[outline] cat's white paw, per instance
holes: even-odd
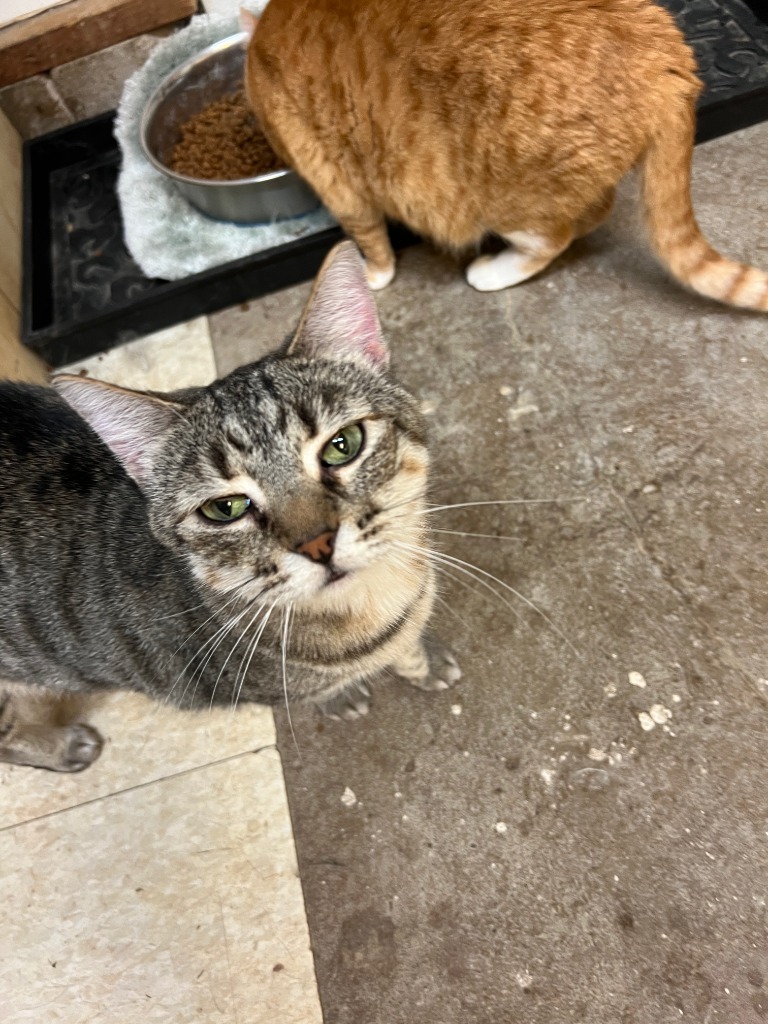
[[[375,291],[385,288],[393,279],[395,275],[395,265],[394,262],[391,266],[383,270],[379,269],[374,269],[366,263],[366,277],[370,288]]]
[[[521,283],[535,274],[540,267],[532,267],[530,258],[512,250],[506,250],[496,255],[484,255],[477,258],[467,267],[465,274],[467,282],[478,291],[489,292],[500,290]]]

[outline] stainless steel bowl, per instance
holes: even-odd
[[[224,39],[208,47],[175,69],[160,85],[152,97],[143,115],[140,130],[142,148],[149,161],[172,181],[193,206],[211,218],[245,224],[267,223],[301,215],[319,207],[319,200],[306,183],[292,170],[279,170],[255,177],[228,181],[199,179],[176,173],[166,165],[179,138],[181,126],[209,105],[224,96],[243,88],[247,36],[242,33]]]

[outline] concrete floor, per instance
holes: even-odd
[[[768,795],[763,784],[768,666],[766,647],[768,512],[768,321],[687,295],[648,256],[629,183],[611,223],[574,247],[544,276],[509,292],[480,296],[465,285],[453,261],[423,246],[404,253],[396,280],[379,298],[382,321],[392,343],[396,372],[432,409],[435,502],[505,500],[521,503],[452,510],[434,516],[439,529],[493,535],[493,539],[436,533],[435,547],[493,573],[526,598],[492,594],[454,570],[447,573],[433,628],[454,645],[465,674],[455,691],[430,697],[389,682],[378,687],[370,717],[353,725],[324,722],[310,710],[293,710],[298,751],[280,713],[278,726],[325,1024],[664,1024],[681,1020],[746,1024],[768,1017]],[[768,266],[768,124],[698,148],[694,198],[701,225],[722,252]],[[273,341],[292,326],[307,287],[209,318],[220,373],[253,354],[254,336]]]

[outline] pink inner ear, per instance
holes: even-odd
[[[366,281],[363,260],[352,242],[345,242],[335,248],[326,259],[290,350],[294,354],[302,354],[311,358],[361,362],[376,370],[387,367],[389,357],[387,347],[382,335],[374,300]]]
[[[151,475],[153,453],[157,442],[179,414],[179,407],[156,396],[126,390],[97,381],[67,376],[53,377],[52,384],[78,413],[84,418],[112,451],[130,475],[141,485]]]
[[[384,346],[377,314],[370,294],[367,289],[359,296],[351,326],[351,332],[362,339],[362,350],[366,358],[377,366],[386,365],[388,361],[387,352]]]

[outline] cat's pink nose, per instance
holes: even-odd
[[[295,546],[293,550],[297,553],[304,555],[313,561],[325,564],[329,563],[333,554],[333,546],[335,538],[335,531],[327,531]]]

